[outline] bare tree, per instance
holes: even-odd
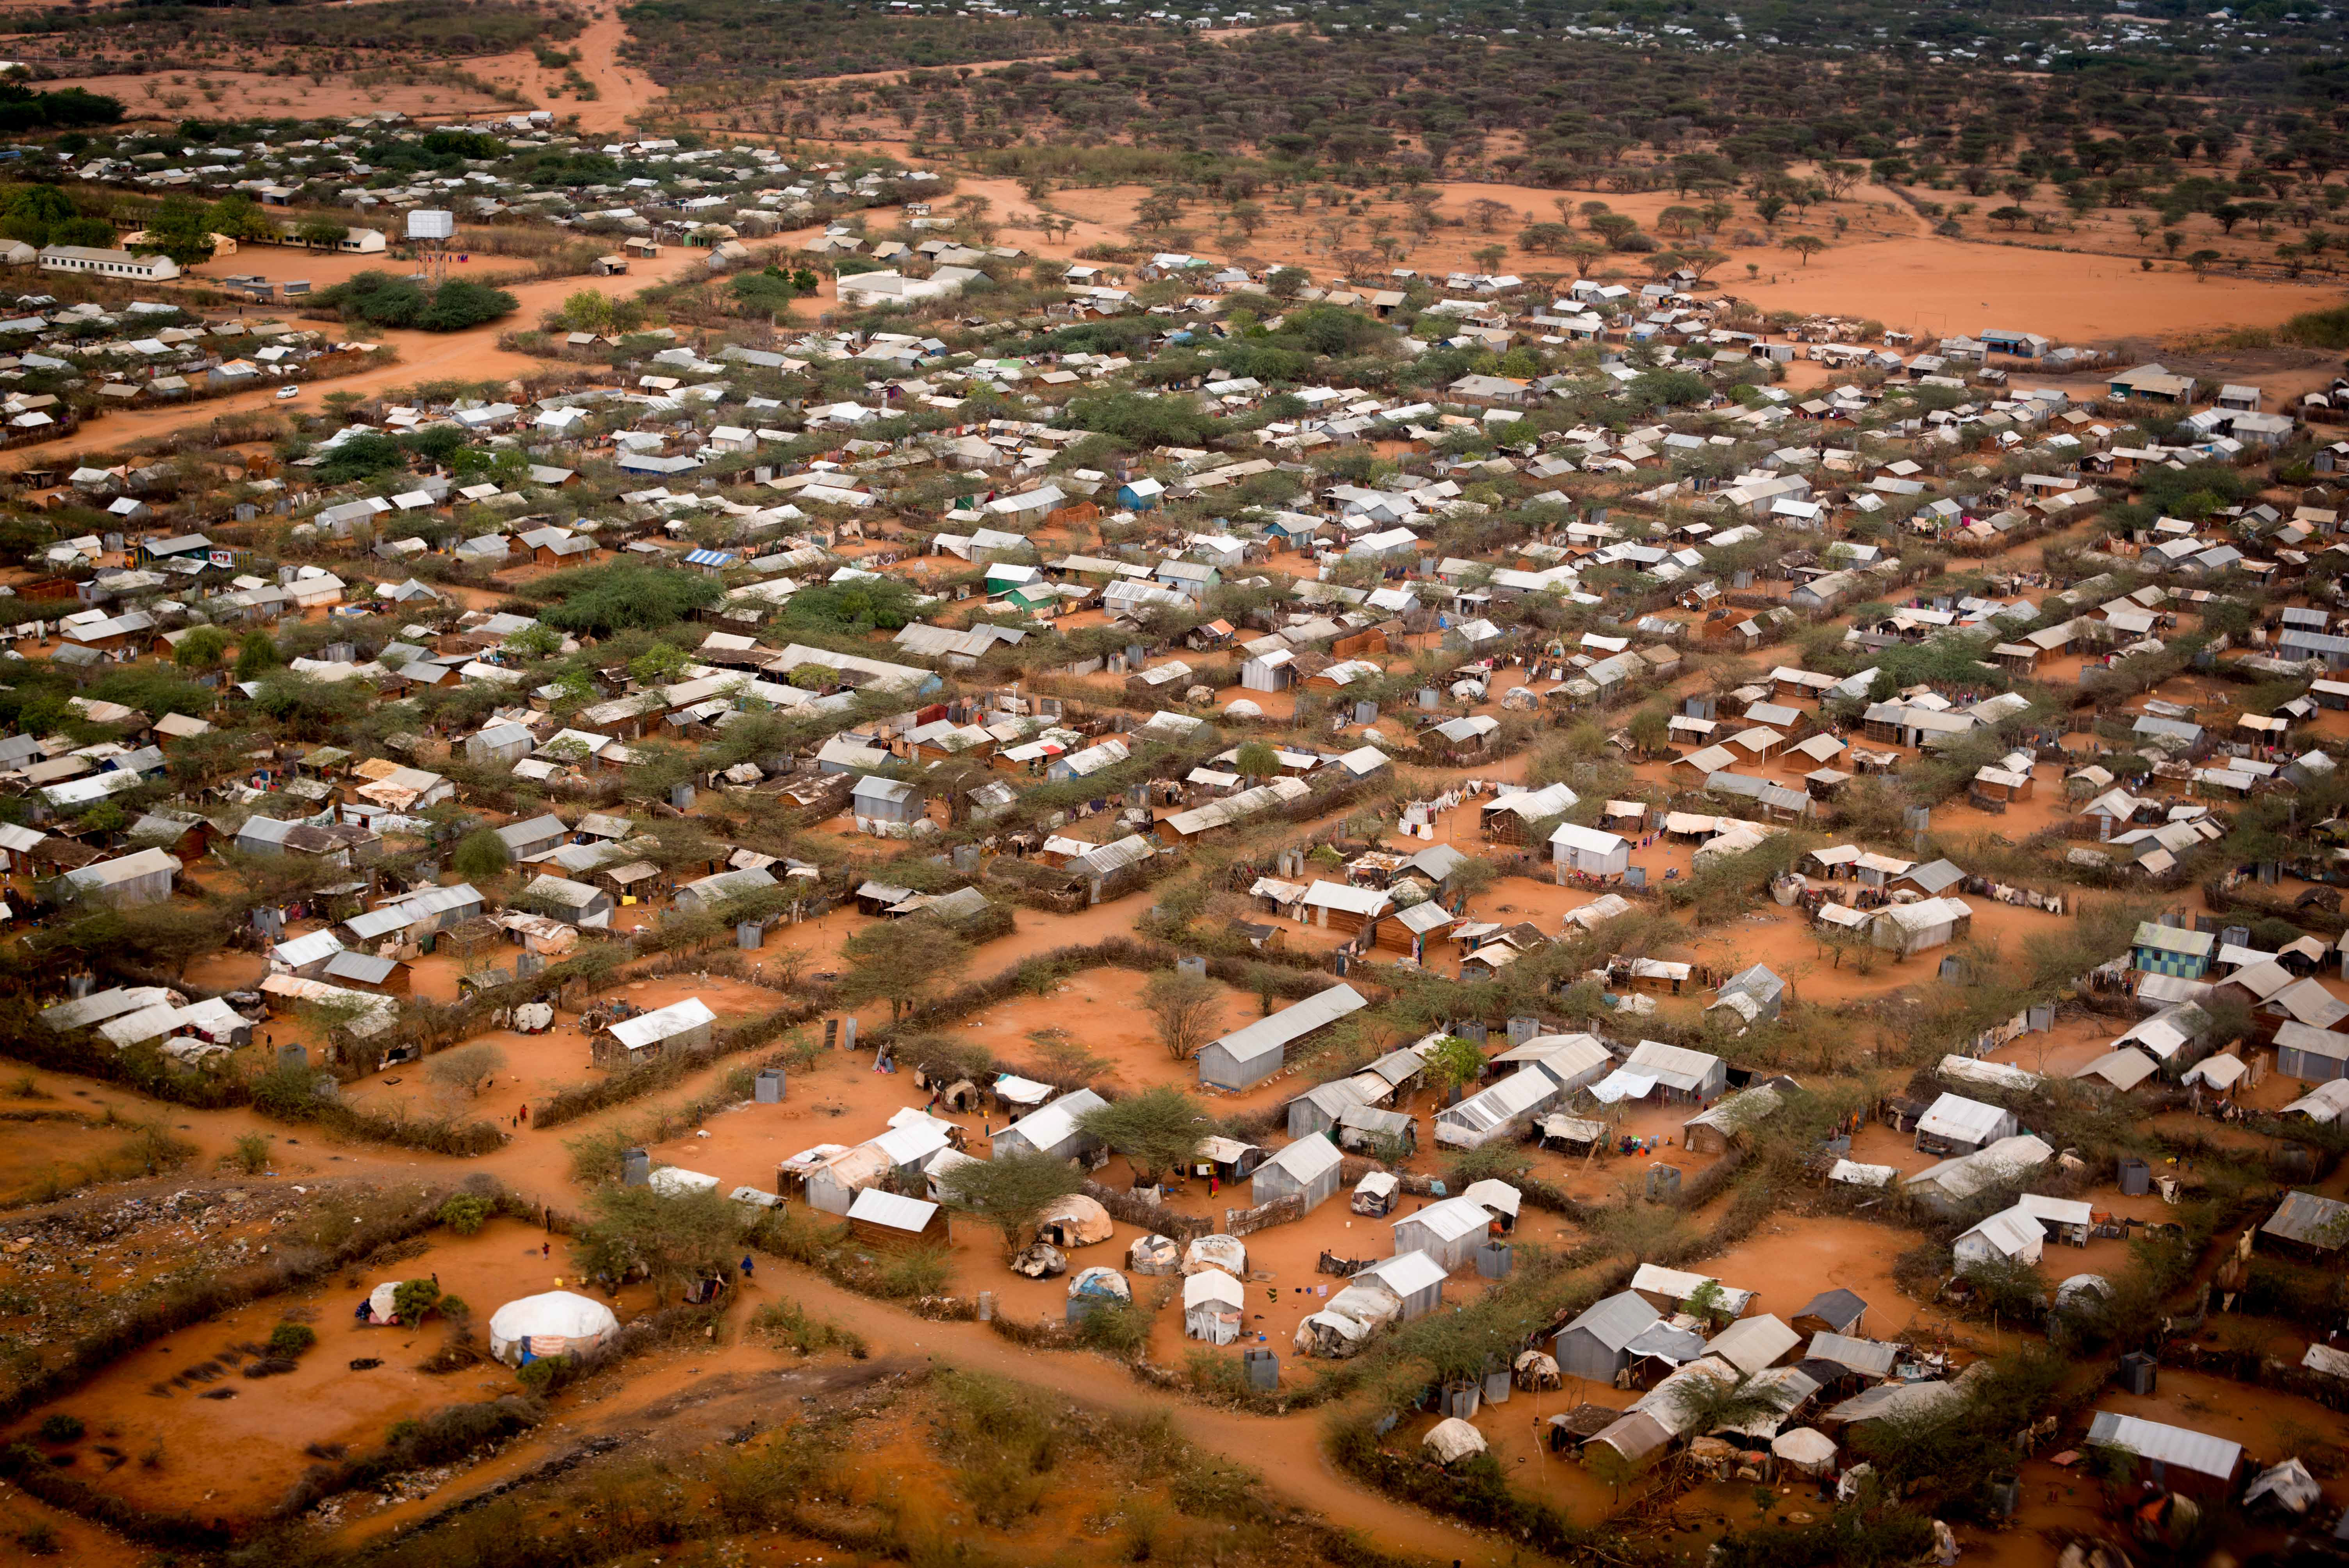
[[[1174,1061],[1187,1060],[1221,1032],[1222,1006],[1221,986],[1205,975],[1170,969],[1154,972],[1144,988],[1142,1005],[1152,1019],[1162,1044]]]
[[[442,1052],[431,1057],[427,1067],[428,1075],[436,1082],[476,1099],[507,1065],[507,1057],[501,1047],[490,1042],[476,1042]]]

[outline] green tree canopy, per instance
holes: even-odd
[[[957,1163],[940,1179],[940,1195],[947,1207],[992,1223],[1001,1234],[1007,1256],[1014,1254],[1034,1239],[1037,1223],[1052,1203],[1082,1189],[1083,1178],[1070,1161],[1040,1151],[1014,1150],[991,1159]]]

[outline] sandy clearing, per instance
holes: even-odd
[[[265,1298],[153,1342],[114,1365],[59,1404],[131,1456],[160,1448],[159,1465],[127,1464],[100,1479],[97,1455],[84,1456],[83,1479],[140,1507],[190,1512],[202,1518],[249,1519],[272,1509],[308,1463],[307,1446],[339,1443],[364,1452],[398,1419],[511,1390],[512,1375],[495,1364],[439,1377],[416,1367],[445,1339],[446,1323],[429,1319],[420,1328],[362,1326],[351,1315],[365,1292],[381,1282],[431,1276],[473,1308],[484,1345],[488,1315],[504,1302],[569,1280],[564,1251],[534,1226],[502,1219],[469,1238],[437,1231],[418,1255],[351,1276],[341,1275],[295,1295]],[[318,1340],[288,1375],[251,1380],[233,1371],[209,1383],[169,1387],[172,1375],[240,1343],[265,1343],[274,1326],[291,1315],[305,1318]],[[625,1319],[650,1304],[649,1288],[635,1287],[614,1305]],[[233,1467],[208,1464],[202,1456],[233,1449],[240,1458]],[[348,1363],[360,1357],[379,1360],[378,1367],[353,1371]],[[226,1388],[233,1398],[201,1398]]]
[[[1939,238],[1879,187],[1858,187],[1847,201],[1816,206],[1804,230],[1826,232],[1837,216],[1852,224],[1852,238],[1835,240],[1808,263],[1775,246],[1720,245],[1733,259],[1715,273],[1710,288],[1746,298],[1764,309],[1833,314],[1945,335],[2000,326],[2035,331],[2071,343],[2202,334],[2237,325],[2267,326],[2338,301],[2339,284],[2270,283],[2215,276],[2201,281],[2179,263],[2156,262],[2149,272],[2127,257]],[[1440,228],[1418,242],[1399,223],[1405,208],[1374,200],[1361,218],[1313,205],[1300,217],[1268,201],[1264,228],[1227,248],[1216,232],[1218,210],[1196,203],[1184,218],[1192,248],[1209,255],[1237,254],[1306,267],[1323,279],[1343,272],[1324,226],[1334,220],[1350,222],[1337,251],[1367,246],[1374,217],[1395,218],[1392,235],[1407,246],[1399,264],[1426,275],[1478,268],[1475,252],[1497,243],[1507,252],[1502,266],[1524,275],[1572,275],[1568,259],[1524,252],[1512,242],[1524,222],[1553,222],[1591,200],[1651,224],[1663,207],[1682,201],[1671,191],[1631,194],[1459,181],[1439,184],[1438,216],[1456,220],[1479,199],[1503,202],[1516,214],[1486,233],[1471,225]],[[1128,228],[1147,188],[1133,185],[1065,189],[1037,204],[1013,181],[964,176],[956,190],[989,197],[993,217],[1030,253],[1065,258],[1092,244],[1133,242]],[[1020,220],[1042,207],[1079,220],[1068,238],[1048,242]],[[1593,275],[1644,282],[1633,257],[1604,260]],[[1733,221],[1723,241],[1740,228],[1761,229],[1751,218]]]
[[[581,55],[574,68],[594,85],[598,95],[590,100],[574,98],[566,90],[565,71],[542,67],[533,53],[526,50],[467,62],[469,71],[483,79],[516,89],[562,119],[575,118],[580,129],[591,132],[626,131],[663,97],[663,89],[641,72],[622,63],[617,57],[627,34],[614,5],[588,11],[588,26],[573,39],[552,46]]]

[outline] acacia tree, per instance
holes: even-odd
[[[1173,1060],[1188,1061],[1220,1031],[1222,1009],[1221,986],[1206,975],[1174,968],[1153,973],[1143,992],[1143,1008],[1150,1015],[1160,1041]]]
[[[505,872],[513,863],[511,849],[493,829],[482,827],[467,835],[458,845],[451,861],[454,869],[469,880],[479,881],[492,878]]]
[[[888,1001],[893,1022],[901,1018],[936,989],[963,973],[970,960],[970,949],[957,934],[934,917],[920,913],[868,926],[843,943],[840,954],[852,965],[839,987],[843,1001],[852,1006],[874,1000]]]
[[[605,1275],[617,1282],[640,1270],[652,1280],[657,1297],[666,1302],[672,1288],[723,1270],[733,1260],[741,1237],[741,1221],[732,1202],[713,1190],[667,1195],[649,1188],[605,1185],[587,1196],[588,1222],[574,1236],[571,1248],[580,1272],[589,1276]]]
[[[493,1043],[478,1041],[434,1055],[427,1066],[428,1076],[435,1081],[476,1099],[508,1064],[504,1051]]]
[[[940,1198],[947,1207],[994,1224],[1002,1236],[1007,1257],[1017,1254],[1032,1238],[1037,1222],[1051,1204],[1081,1190],[1084,1179],[1070,1162],[1041,1151],[1014,1150],[986,1160],[958,1163],[939,1179]]]
[[[1485,1068],[1483,1054],[1474,1043],[1456,1036],[1447,1036],[1427,1052],[1424,1057],[1424,1072],[1427,1079],[1440,1098],[1453,1089],[1474,1080]]]
[[[1795,252],[1802,257],[1805,266],[1814,254],[1826,248],[1826,242],[1817,236],[1807,234],[1795,234],[1782,242],[1783,248]]]
[[[1154,1186],[1162,1171],[1182,1171],[1195,1154],[1209,1125],[1205,1105],[1195,1097],[1170,1086],[1160,1086],[1087,1111],[1079,1118],[1079,1126],[1129,1160],[1138,1186]]]
[[[1281,765],[1278,753],[1266,742],[1251,740],[1242,745],[1236,753],[1234,759],[1236,770],[1245,777],[1258,780],[1279,774]]]
[[[224,660],[228,645],[227,636],[219,627],[211,625],[199,625],[189,629],[172,646],[172,658],[178,667],[202,673],[216,671]]]

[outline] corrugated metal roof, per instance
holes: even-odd
[[[870,1222],[916,1234],[926,1228],[938,1211],[938,1205],[869,1186],[860,1191],[848,1210],[847,1219]]]
[[[2044,1231],[2036,1217],[2018,1206],[1992,1214],[1955,1239],[1959,1244],[1976,1237],[2003,1258],[2033,1255],[2044,1243]]]
[[[2210,1435],[2109,1411],[2098,1411],[2094,1414],[2087,1441],[2092,1446],[2119,1449],[2145,1458],[2217,1478],[2230,1479],[2240,1461],[2241,1445]]]
[[[1224,1048],[1237,1063],[1250,1061],[1367,1006],[1366,1000],[1350,985],[1340,984],[1212,1042]]]
[[[1299,1140],[1286,1146],[1257,1170],[1258,1173],[1276,1168],[1300,1184],[1308,1184],[1340,1163],[1342,1158],[1336,1146],[1325,1138],[1316,1135]]]
[[[1889,1374],[1899,1356],[1899,1346],[1827,1333],[1814,1336],[1806,1352],[1806,1359],[1831,1362],[1861,1376],[1881,1377]]]
[[[1566,1326],[1565,1333],[1586,1332],[1609,1350],[1621,1350],[1661,1318],[1659,1311],[1634,1292],[1626,1291],[1597,1302]]]
[[[2349,1205],[2314,1193],[2294,1190],[2287,1193],[2274,1214],[2261,1227],[2261,1233],[2323,1250],[2335,1250],[2349,1242]]]
[[[1413,1250],[1374,1264],[1352,1275],[1353,1281],[1373,1279],[1395,1292],[1399,1298],[1407,1299],[1418,1292],[1441,1284],[1447,1278],[1447,1271],[1429,1253],[1423,1250]]]
[[[1423,1226],[1439,1241],[1453,1241],[1462,1236],[1485,1232],[1491,1224],[1491,1215],[1483,1204],[1464,1197],[1453,1197],[1439,1202],[1392,1222],[1398,1235],[1404,1225]]]
[[[715,1021],[715,1014],[697,997],[689,997],[662,1008],[613,1024],[608,1029],[614,1038],[631,1050],[659,1042]]]
[[[1918,1132],[1978,1143],[1991,1140],[2012,1117],[2002,1109],[1944,1091],[1918,1122]]]

